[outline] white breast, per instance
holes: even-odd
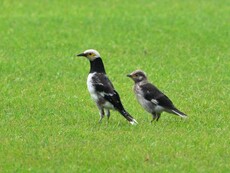
[[[134,91],[136,95],[136,97],[141,106],[147,111],[151,113],[153,112],[154,107],[152,103],[144,98],[143,95],[143,94],[139,86],[137,85],[134,86]]]
[[[93,82],[92,77],[93,77],[95,73],[91,73],[88,75],[87,82],[87,87],[90,94],[93,100],[96,101],[98,100],[98,97],[95,89],[93,85]]]

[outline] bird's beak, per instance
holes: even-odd
[[[132,78],[132,76],[133,75],[129,74],[126,76]]]
[[[86,54],[85,53],[81,53],[76,55],[77,56],[84,56],[85,58]]]

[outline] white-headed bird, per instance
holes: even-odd
[[[177,115],[184,118],[188,116],[187,115],[176,108],[170,99],[155,86],[152,84],[148,82],[145,72],[144,72],[140,70],[137,70],[126,76],[130,77],[133,80],[135,84],[133,89],[137,99],[141,106],[148,112],[152,114],[152,118],[153,118],[151,122],[155,120],[158,121],[163,111]]]
[[[81,53],[76,56],[83,56],[87,58],[89,60],[90,64],[90,71],[87,80],[87,84],[88,90],[92,98],[95,102],[99,110],[100,115],[100,119],[99,122],[101,122],[104,117],[105,113],[109,120],[110,114],[110,109],[116,110],[127,119],[130,123],[134,125],[138,123],[137,122],[124,108],[120,99],[119,95],[116,90],[115,90],[113,85],[107,76],[106,73],[103,62],[100,55],[98,51],[91,49],[84,51],[84,53]]]

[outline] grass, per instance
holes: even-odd
[[[85,1],[13,1],[3,0],[0,4],[0,74],[0,172],[230,172],[230,140],[229,113],[230,71],[229,2],[225,0],[215,1],[196,0],[187,2],[182,0],[142,1]],[[139,122],[138,126],[131,126],[117,112],[113,112],[109,123],[104,120],[102,124],[97,123],[99,118],[98,111],[88,93],[86,86],[86,80],[89,69],[89,63],[86,59],[73,57],[75,53],[79,53],[89,48],[96,48],[101,54],[109,76],[120,95],[125,107]],[[155,84],[171,98],[177,107],[189,115],[189,119],[182,121],[179,117],[164,113],[158,123],[150,124],[151,116],[138,105],[131,88],[134,83],[125,76],[136,69],[142,69],[148,74],[149,80]]]

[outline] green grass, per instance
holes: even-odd
[[[187,1],[178,0],[136,1],[70,1],[32,1],[26,0],[18,1],[2,0],[0,4],[0,141],[0,172],[177,172],[230,172],[230,127],[229,123],[230,83],[230,34],[229,11],[230,4],[228,0],[210,1],[201,0]],[[131,126],[116,112],[112,112],[109,124],[105,118],[102,124],[98,124],[99,116],[97,108],[90,98],[86,86],[86,80],[89,69],[89,63],[86,59],[73,57],[75,53],[80,53],[89,48],[97,49],[101,54],[109,76],[120,95],[125,107],[139,122],[139,126]],[[164,113],[159,122],[150,124],[151,116],[143,110],[136,100],[132,90],[133,82],[125,75],[137,69],[142,69],[148,74],[149,80],[155,84],[171,98],[177,107],[189,115],[189,119],[182,121],[179,117]]]

